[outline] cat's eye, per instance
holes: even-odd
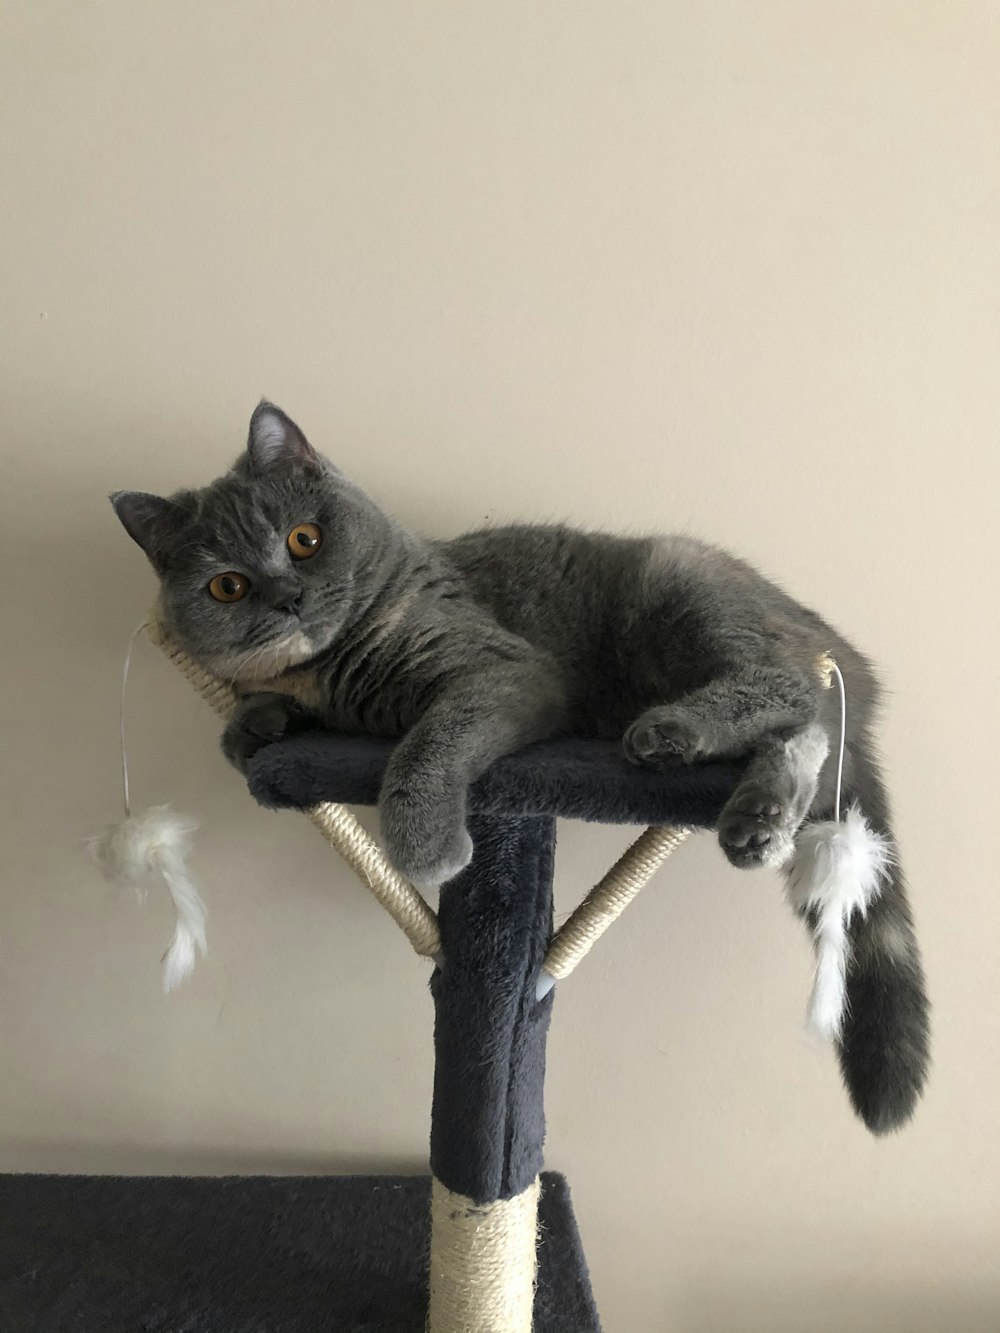
[[[310,523],[304,523],[296,526],[287,537],[287,545],[292,558],[299,560],[307,559],[315,555],[322,542],[322,534],[320,529],[317,525]]]
[[[220,602],[229,603],[241,600],[249,592],[250,585],[249,580],[243,575],[234,571],[230,571],[215,576],[208,585],[208,589],[212,597]]]

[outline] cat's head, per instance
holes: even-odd
[[[370,586],[376,565],[395,527],[374,504],[311,446],[302,432],[280,409],[265,401],[253,412],[246,451],[227,474],[201,490],[181,491],[167,499],[133,490],[117,492],[110,497],[125,530],[142,547],[160,579],[159,612],[168,631],[189,654],[222,678],[247,681],[266,679],[317,654],[332,642]]]

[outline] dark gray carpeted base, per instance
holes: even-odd
[[[0,1175],[0,1329],[5,1333],[423,1333],[426,1318],[429,1177],[140,1177]],[[566,1181],[557,1173],[544,1173],[540,1212],[539,1283],[535,1307],[535,1333],[600,1333]]]

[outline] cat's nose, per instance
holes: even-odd
[[[302,591],[300,589],[292,593],[290,593],[281,600],[276,603],[276,609],[292,614],[299,615],[302,602]]]
[[[268,581],[265,587],[261,589],[266,603],[275,610],[296,615],[300,613],[303,597],[302,587],[297,580],[282,578],[275,578]]]

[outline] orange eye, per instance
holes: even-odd
[[[292,530],[287,539],[287,544],[290,554],[294,559],[301,560],[311,558],[318,550],[322,542],[322,534],[319,527],[311,523],[304,523],[297,526]]]
[[[229,603],[241,600],[247,593],[250,587],[249,580],[242,574],[231,571],[216,575],[208,584],[208,589],[213,598],[220,602]]]

